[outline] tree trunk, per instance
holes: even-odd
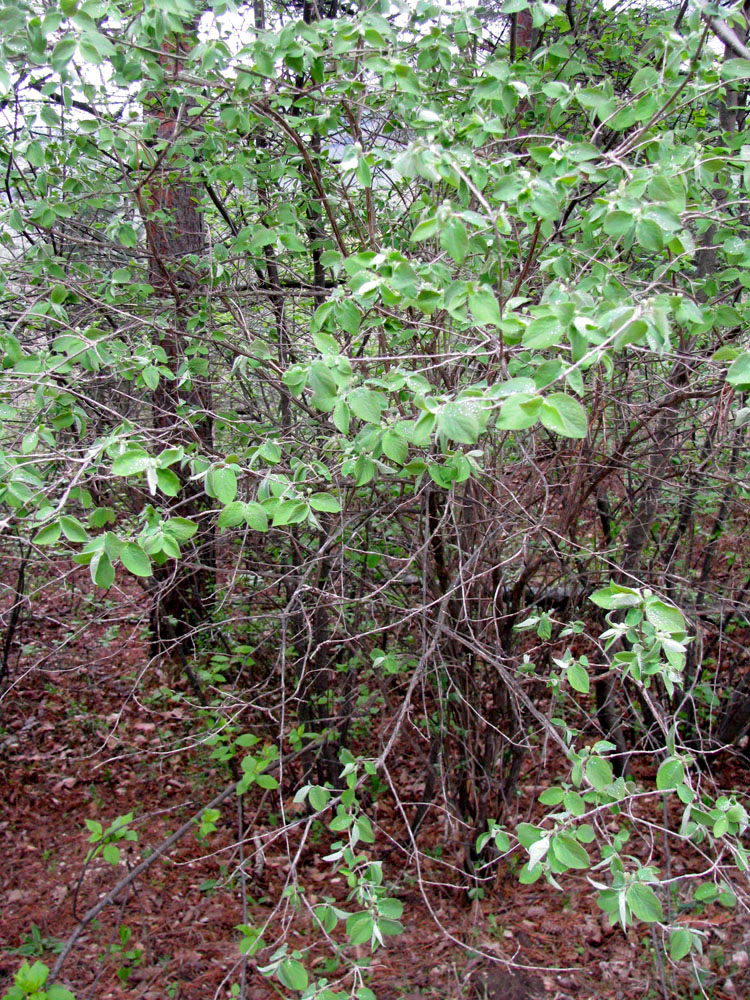
[[[188,99],[175,108],[166,104],[166,95],[155,94],[148,113],[158,121],[155,144],[155,162],[139,188],[139,206],[145,222],[149,260],[149,280],[154,289],[154,311],[163,321],[161,334],[155,337],[155,345],[162,349],[172,378],[161,377],[152,399],[154,437],[159,448],[182,446],[189,451],[211,455],[213,431],[210,383],[197,372],[186,378],[190,342],[185,328],[201,289],[201,277],[195,261],[205,250],[203,219],[199,204],[199,189],[186,174],[189,168],[176,166],[173,148],[188,129]],[[215,565],[213,528],[184,544],[182,559],[175,567],[171,561],[155,569],[151,619],[153,652],[169,651],[184,657],[196,628],[206,620],[206,603],[213,586]],[[195,517],[205,506],[205,495],[199,483],[191,482],[187,471],[182,471],[180,497],[165,512],[165,516]],[[162,45],[162,64],[167,75],[176,76],[192,43],[193,31],[191,25],[183,35]]]

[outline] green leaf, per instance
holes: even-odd
[[[362,486],[370,482],[374,478],[376,468],[372,460],[361,454],[356,460],[354,467],[354,471],[355,485]]]
[[[588,431],[588,422],[586,413],[580,402],[573,397],[563,393],[553,393],[545,398],[541,407],[539,417],[543,425],[548,429],[565,437],[577,439],[585,438]]]
[[[73,57],[76,51],[78,43],[76,37],[72,35],[66,35],[56,44],[51,55],[50,62],[54,70],[59,73],[66,67]]]
[[[682,782],[684,777],[684,765],[682,760],[672,757],[664,761],[659,767],[656,778],[656,783],[657,789],[664,791],[677,788]]]
[[[246,506],[244,502],[240,501],[233,501],[223,508],[217,520],[217,524],[219,528],[235,527],[235,526],[246,523]]]
[[[658,224],[653,219],[647,218],[642,218],[637,222],[635,231],[636,239],[642,248],[650,252],[660,252],[663,248],[664,243],[662,230]]]
[[[171,469],[161,468],[156,469],[156,478],[159,489],[167,496],[174,497],[179,493],[180,487],[180,481],[177,475]]]
[[[567,680],[572,688],[581,693],[587,694],[590,688],[590,684],[588,675],[584,667],[579,662],[575,661],[570,663],[566,673]]]
[[[325,809],[330,799],[330,793],[328,789],[315,785],[310,788],[308,797],[310,805],[316,812],[320,812]]]
[[[598,791],[605,791],[612,783],[614,779],[613,769],[611,763],[606,759],[599,757],[590,757],[586,763],[585,771],[586,777],[590,784]]]
[[[277,971],[277,975],[280,982],[287,988],[297,991],[303,991],[307,988],[309,980],[308,974],[305,968],[300,962],[295,959],[289,958],[281,962]]]
[[[234,470],[225,466],[213,468],[208,474],[206,478],[207,491],[209,495],[213,497],[226,506],[233,501],[237,492],[237,479]]]
[[[539,802],[545,805],[555,806],[563,802],[564,794],[562,788],[552,787],[544,790],[539,797]]]
[[[408,445],[405,439],[396,433],[389,430],[383,436],[381,444],[384,454],[390,459],[398,464],[403,465],[406,463],[408,456]]]
[[[339,354],[339,346],[335,338],[328,333],[320,330],[313,331],[313,341],[317,350],[324,354]]]
[[[544,870],[541,865],[538,864],[532,867],[527,863],[521,868],[519,875],[519,882],[525,885],[534,883],[540,878]]]
[[[188,540],[195,535],[198,529],[198,525],[194,522],[186,518],[179,517],[175,517],[167,520],[164,525],[164,530],[178,541],[184,541]]]
[[[670,957],[675,961],[679,961],[687,955],[690,951],[692,942],[690,932],[684,926],[672,931],[670,935]]]
[[[115,572],[110,559],[106,551],[102,550],[96,553],[89,564],[91,577],[95,585],[104,589],[109,589],[114,582],[115,576]]]
[[[444,405],[437,414],[438,430],[451,440],[466,444],[472,444],[476,442],[479,435],[479,423],[476,415],[477,401],[471,400],[464,400],[456,402],[450,402]]]
[[[313,361],[308,374],[308,383],[314,394],[311,401],[316,408],[326,412],[330,411],[334,407],[338,390],[337,385],[326,363],[322,361]]]
[[[469,242],[465,226],[459,218],[453,216],[441,230],[440,235],[440,245],[452,258],[456,263],[461,264],[465,259],[469,249]]]
[[[308,502],[311,508],[317,511],[335,513],[339,512],[341,509],[339,501],[334,497],[329,494],[319,492],[313,494],[308,498]]]
[[[503,404],[497,422],[497,427],[503,430],[520,430],[528,428],[537,423],[543,403],[542,397],[523,392],[508,397]]]
[[[338,399],[333,409],[332,417],[335,426],[340,433],[347,435],[349,431],[350,423],[350,409],[344,399]]]
[[[68,990],[56,984],[54,984],[46,989],[46,1000],[75,1000],[74,994]]]
[[[122,549],[120,553],[120,559],[126,569],[133,574],[140,577],[148,577],[152,575],[152,570],[151,561],[149,557],[137,543],[128,543]]]
[[[24,962],[14,977],[16,984],[22,989],[25,994],[32,994],[40,990],[45,984],[49,974],[49,969],[44,963],[37,961],[30,966],[28,962]]]
[[[498,850],[503,853],[508,851],[510,847],[510,841],[508,835],[503,831],[498,831],[495,835],[495,844]]]
[[[102,856],[107,862],[113,865],[118,865],[120,858],[120,850],[113,844],[109,843],[104,846],[102,850]]]
[[[750,60],[742,58],[732,58],[730,59],[725,59],[721,61],[721,77],[725,80],[737,80],[750,78]]]
[[[581,870],[590,867],[591,862],[588,853],[582,845],[569,834],[560,834],[552,839],[552,846],[554,853],[560,862],[568,867]]]
[[[128,248],[136,247],[137,242],[137,235],[135,229],[129,225],[123,225],[119,228],[118,235],[121,245]]]
[[[622,587],[616,584],[611,584],[606,588],[600,589],[592,593],[589,598],[596,605],[607,610],[613,610],[640,606],[642,599],[640,592],[631,588]]]
[[[368,911],[361,911],[351,915],[347,920],[346,927],[346,931],[349,941],[352,946],[365,943],[371,940],[373,929],[373,922],[372,917]]]
[[[256,531],[265,532],[268,530],[268,517],[264,508],[258,502],[250,502],[245,505],[245,520],[249,527]]]
[[[270,774],[260,774],[256,777],[255,782],[259,787],[271,790],[276,790],[279,786],[278,780]]]
[[[363,843],[372,844],[375,840],[374,832],[370,820],[366,815],[360,814],[356,819],[355,824],[356,828]],[[383,912],[379,907],[379,912]],[[388,916],[388,914],[383,915]]]
[[[544,835],[544,831],[538,827],[528,823],[519,823],[516,829],[516,834],[521,845],[527,849]]]
[[[481,325],[500,326],[502,322],[498,303],[494,291],[486,285],[480,285],[475,292],[469,294],[469,307],[474,318]]]
[[[84,543],[88,541],[88,534],[84,526],[74,517],[66,515],[60,518],[60,525],[65,536],[71,541],[79,543]]]
[[[641,883],[635,883],[628,888],[626,894],[626,900],[633,914],[639,919],[647,923],[660,922],[663,918],[663,912],[661,903],[653,889],[648,885]]]
[[[525,330],[522,340],[523,346],[530,349],[541,350],[558,344],[563,334],[563,330],[560,321],[556,316],[551,315],[534,319]]]
[[[61,521],[57,520],[46,525],[33,537],[32,542],[38,545],[49,545],[57,542],[61,534]]]
[[[400,900],[393,898],[382,898],[378,900],[377,907],[379,914],[390,919],[396,920],[400,919],[403,914],[404,905]]]
[[[306,503],[296,500],[291,499],[282,501],[276,506],[272,521],[272,526],[276,527],[299,523],[307,517],[309,508]]]
[[[353,413],[363,421],[379,425],[382,412],[387,404],[383,394],[363,387],[359,387],[350,392],[347,398],[348,405]]]
[[[146,452],[141,449],[130,449],[117,457],[113,462],[112,473],[118,476],[127,476],[137,474],[143,472],[152,464],[153,460]]]
[[[433,217],[422,221],[417,225],[412,233],[411,238],[411,242],[420,242],[433,236],[438,230],[438,223],[437,218]]]
[[[744,353],[735,359],[728,369],[726,378],[730,385],[744,390],[750,388],[750,353]]]
[[[657,599],[650,598],[646,603],[645,608],[646,618],[656,629],[673,634],[680,634],[685,632],[685,620],[680,610]]]
[[[603,225],[604,232],[608,235],[618,238],[629,232],[633,225],[634,221],[633,217],[630,213],[622,211],[612,211],[605,217]]]

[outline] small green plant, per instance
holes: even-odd
[[[221,815],[220,810],[216,809],[206,809],[203,813],[200,822],[199,828],[196,834],[196,838],[200,841],[205,841],[211,834],[215,832],[217,828],[216,824]]]
[[[22,936],[23,943],[15,949],[7,949],[10,954],[33,957],[40,957],[46,952],[51,952],[58,955],[62,950],[64,946],[64,941],[53,937],[47,937],[43,936],[38,926],[32,923],[29,934]]]
[[[111,946],[108,952],[101,956],[101,961],[105,961],[108,955],[118,956],[121,962],[116,971],[117,977],[123,984],[127,983],[133,968],[141,964],[144,950],[136,947],[129,947],[132,936],[132,930],[125,925],[121,925],[118,930],[119,941]]]
[[[139,835],[134,831],[127,828],[133,819],[133,812],[119,817],[105,830],[100,822],[86,818],[85,823],[90,832],[89,843],[97,845],[91,848],[86,858],[87,864],[101,853],[105,860],[114,865],[118,864],[120,859],[120,851],[116,843],[120,841],[137,841]]]
[[[56,1000],[75,1000],[74,995],[68,990],[56,984],[45,988],[49,974],[48,966],[37,960],[31,967],[28,962],[24,962],[14,977],[14,984],[4,995],[2,1000]]]

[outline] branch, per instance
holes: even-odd
[[[731,28],[722,21],[715,18],[704,15],[709,26],[714,33],[738,56],[750,61],[750,51],[743,42],[739,39]]]

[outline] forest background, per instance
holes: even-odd
[[[747,882],[748,552],[750,145],[747,141],[748,5],[509,1],[487,4],[158,0],[19,0],[0,9],[1,220],[0,539],[3,563],[0,657],[0,752],[4,773],[0,986],[7,998],[212,997],[386,1000],[409,996],[734,997],[748,994]]]

